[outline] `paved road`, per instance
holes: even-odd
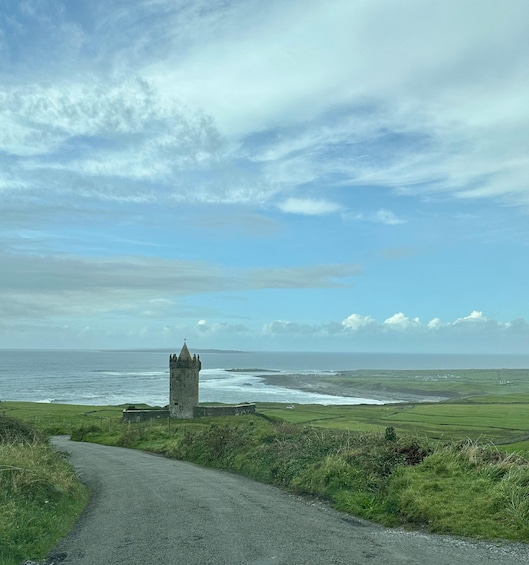
[[[56,548],[55,554],[67,554],[63,564],[88,565],[410,565],[517,565],[529,562],[528,546],[471,543],[453,539],[387,529],[364,522],[301,498],[241,477],[133,450],[73,442],[64,437],[54,438],[54,442],[60,449],[70,452],[72,462],[92,491],[92,501],[74,529]]]

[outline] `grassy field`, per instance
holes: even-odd
[[[332,429],[338,429],[359,432],[383,432],[386,427],[391,426],[401,434],[415,434],[438,440],[459,440],[468,438],[474,441],[489,442],[496,444],[509,451],[529,451],[529,393],[498,396],[476,396],[437,403],[411,403],[380,405],[357,405],[331,406],[270,403],[258,403],[258,411],[268,417],[292,423]],[[84,406],[19,402],[0,402],[0,414],[16,417],[33,425],[47,435],[60,434],[69,434],[76,428],[94,426],[110,430],[121,425],[122,406],[110,407]]]
[[[379,390],[391,392],[407,391],[422,393],[434,396],[446,396],[460,398],[472,396],[488,396],[496,394],[505,395],[529,393],[529,369],[508,369],[498,370],[454,369],[452,370],[395,370],[377,371],[371,370],[345,371],[336,376],[329,377],[329,382],[346,389],[359,387],[365,390]]]
[[[0,402],[0,415],[14,417],[32,425],[47,436],[66,434],[70,434],[72,430],[88,424],[97,424],[101,427],[111,425],[120,421],[124,406],[119,407],[93,406],[84,406],[64,404],[56,404],[25,402]]]
[[[529,410],[529,370],[452,370],[448,371],[426,370],[373,371],[369,370],[349,371],[330,376],[291,375],[285,378],[273,376],[265,377],[268,382],[321,392],[364,397],[421,397],[445,397],[443,402],[422,402],[412,401],[395,404],[346,406],[295,405],[259,404],[259,411],[272,417],[280,418],[290,422],[328,428],[361,431],[381,431],[390,425],[401,433],[421,434],[433,439],[469,439],[502,444],[506,449],[529,450]]]
[[[529,396],[523,397],[506,396],[468,400],[450,401],[441,403],[411,404],[343,406],[297,405],[259,404],[259,411],[268,416],[290,422],[328,428],[365,432],[371,431],[380,432],[390,425],[400,433],[423,435],[431,439],[448,440],[470,439],[501,444],[508,448],[511,443],[519,450],[529,450]]]
[[[432,370],[366,370],[344,371],[331,375],[294,374],[290,375],[263,375],[266,383],[337,395],[356,396],[367,398],[391,398],[407,400],[406,396],[421,396],[451,399],[459,399],[478,396],[499,396],[529,394],[529,369],[478,370],[470,369],[459,370],[455,369],[446,371]]]

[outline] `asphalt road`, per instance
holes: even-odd
[[[62,559],[61,564],[90,565],[356,565],[517,565],[529,562],[529,545],[479,543],[383,528],[332,510],[327,507],[232,474],[216,471],[138,451],[69,441],[65,436],[52,439],[59,448],[70,453],[72,462],[92,491],[91,502],[71,533],[52,552]]]

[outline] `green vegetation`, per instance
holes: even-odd
[[[259,411],[270,417],[285,420],[289,422],[327,428],[364,432],[382,432],[387,426],[392,426],[401,434],[420,435],[439,440],[463,440],[470,437],[473,441],[500,443],[508,450],[529,450],[529,397],[525,396],[483,397],[435,403],[344,406],[296,405],[260,404]]]
[[[46,436],[57,435],[69,435],[72,430],[89,423],[96,423],[102,427],[112,425],[112,422],[120,422],[122,411],[126,406],[85,406],[62,404],[34,403],[30,402],[0,402],[0,415],[16,418],[30,424]]]
[[[529,461],[521,455],[504,453],[492,445],[481,445],[470,440],[441,442],[410,435],[400,436],[393,427],[388,427],[381,433],[363,433],[293,424],[259,415],[233,418],[216,418],[167,424],[154,421],[122,426],[111,431],[85,426],[74,433],[76,439],[137,448],[212,467],[239,473],[257,480],[279,486],[292,492],[314,496],[328,501],[338,509],[390,526],[401,525],[441,533],[488,539],[529,540],[529,500],[527,496],[529,481]]]
[[[11,418],[0,416],[0,564],[5,565],[18,565],[26,558],[41,558],[54,546],[57,541],[69,531],[87,501],[86,489],[79,483],[71,467],[60,454],[49,445],[44,436],[27,424]]]
[[[480,396],[529,394],[529,369],[504,369],[500,370],[470,369],[455,369],[453,370],[365,370],[343,371],[331,376],[313,375],[265,375],[266,381],[272,384],[301,387],[313,390],[338,394],[350,393],[354,396],[367,397],[375,393],[386,397],[393,394],[401,398],[403,394],[417,394],[435,397],[460,398]]]
[[[14,471],[4,471],[4,466],[32,469],[32,465],[15,461],[10,449],[16,448],[35,457],[41,448],[49,449],[32,429],[37,428],[45,435],[71,433],[75,439],[131,447],[234,472],[299,493],[327,500],[338,509],[381,523],[478,538],[529,541],[529,371],[355,371],[309,381],[311,376],[299,376],[309,389],[369,397],[371,392],[447,397],[445,402],[411,403],[379,405],[335,406],[260,403],[257,415],[226,418],[208,418],[192,421],[151,421],[138,424],[121,423],[122,406],[98,407],[12,402],[0,402],[0,415],[15,417],[33,427],[19,425],[17,433],[26,430],[25,440],[1,439],[0,482],[15,477]],[[3,523],[15,523],[5,512],[26,512],[27,503],[17,496],[23,491],[2,489],[0,516],[0,548],[26,529],[28,539],[42,539],[31,529],[41,518],[21,518],[29,526],[6,528]],[[43,494],[37,507],[44,513],[55,498]],[[21,547],[19,555],[38,555],[38,549]],[[286,386],[303,386],[294,375]],[[15,563],[0,553],[0,563]],[[80,494],[67,494],[66,498],[83,500]],[[47,525],[52,537],[62,535]],[[56,463],[43,457],[47,467]],[[20,541],[10,541],[11,547],[18,547]],[[60,486],[58,492],[74,492]]]

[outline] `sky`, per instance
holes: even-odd
[[[529,354],[529,2],[525,0],[193,0],[0,0],[0,348],[180,348],[184,338],[192,349],[432,353]]]

